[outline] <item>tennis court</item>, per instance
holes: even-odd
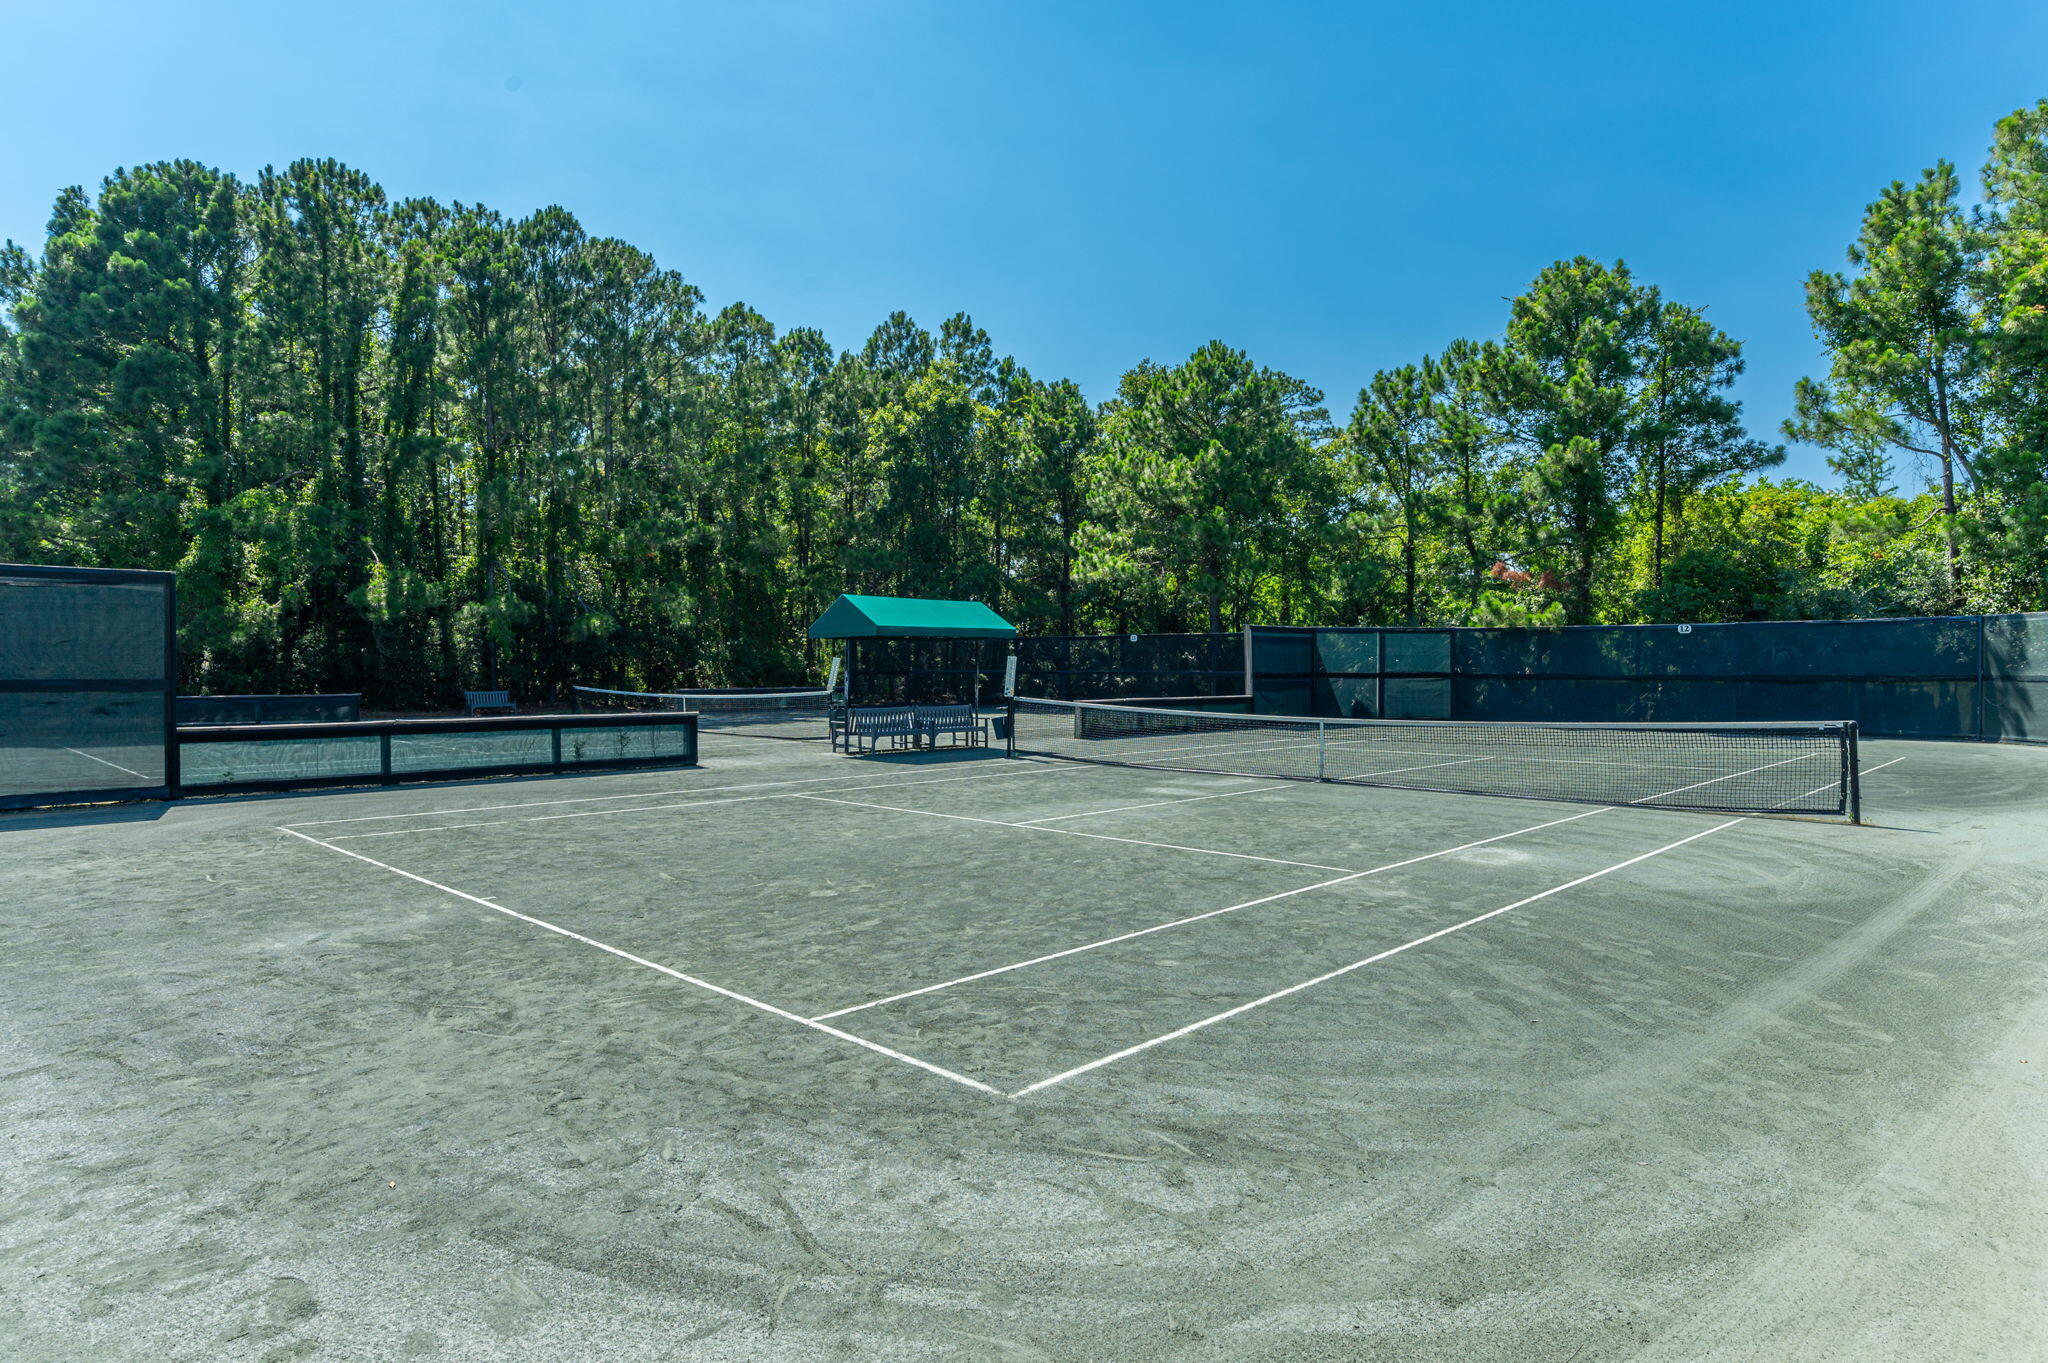
[[[0,815],[0,942],[12,983],[3,1085],[14,1212],[3,1252],[27,1275],[0,1317],[33,1358],[127,1357],[145,1339],[164,1357],[832,1358],[1911,1358],[1926,1340],[2039,1338],[2038,1236],[2048,1010],[2041,1003],[2047,753],[2008,746],[1869,741],[1858,756],[1867,824],[1161,769],[1187,742],[1149,729],[1143,767],[965,750],[846,759],[825,746],[707,732],[699,768]],[[1274,739],[1206,736],[1198,765],[1267,752]],[[1338,746],[1343,777],[1392,771],[1384,746]]]

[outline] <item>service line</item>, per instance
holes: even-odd
[[[1607,806],[1408,858],[1241,903],[1187,916],[1100,940],[1000,966],[816,1015],[813,1020],[826,1020],[869,1009],[1147,936],[1156,933],[1395,870],[1604,813],[1614,808]]]
[[[1051,827],[1042,824],[1010,821],[884,804],[875,802],[840,799],[835,796],[810,793],[795,793],[791,798],[876,810],[1077,837],[1272,864],[1351,874],[1354,869],[1264,856]]]

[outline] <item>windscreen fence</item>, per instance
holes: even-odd
[[[184,790],[193,794],[379,784],[471,777],[556,773],[622,767],[695,765],[698,756],[696,714],[652,714],[516,716],[366,721],[329,723],[193,726],[179,730]]]
[[[1305,628],[1253,627],[1249,632],[1253,695],[1259,713],[1340,718],[1537,722],[1646,723],[1855,721],[1864,736],[2048,742],[2048,613],[1903,619],[1510,629]]]
[[[170,573],[0,564],[0,809],[124,798],[164,798],[177,786],[176,750],[171,738],[175,720],[175,586]]]
[[[1000,702],[1007,656],[1014,650],[1018,659],[1018,692],[1058,699],[1101,699],[1143,697],[1203,697],[1237,695],[1247,692],[1245,635],[1235,632],[1214,634],[1022,636],[1014,640],[860,639],[849,641],[851,702],[859,705],[971,703],[992,705]]]

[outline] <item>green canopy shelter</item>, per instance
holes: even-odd
[[[809,627],[809,638],[834,640],[898,637],[965,638],[982,639],[1015,637],[1019,631],[988,607],[978,602],[846,594],[841,596]]]
[[[945,643],[900,645],[923,653],[930,649],[955,650],[950,647],[958,641],[1010,640],[1018,636],[1017,628],[980,602],[846,594],[839,597],[808,629],[811,640],[847,640],[847,695],[858,703],[859,693],[855,688],[861,642],[892,640],[949,641]],[[968,646],[978,659],[970,666],[965,659],[932,659],[931,679],[958,672],[950,689],[980,691],[987,680],[979,659],[980,644]],[[892,646],[876,642],[867,646],[886,649]],[[963,699],[978,700],[980,695],[965,695]],[[925,697],[892,697],[899,700]]]

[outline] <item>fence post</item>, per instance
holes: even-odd
[[[1844,747],[1844,758],[1848,812],[1852,824],[1861,824],[1860,760],[1859,751],[1859,725],[1851,720],[1846,726],[1846,741]]]
[[[1986,690],[1988,685],[1985,669],[1986,641],[1985,616],[1981,614],[1976,616],[1977,638],[1975,703],[1974,712],[1974,737],[1981,740],[1985,737]]]

